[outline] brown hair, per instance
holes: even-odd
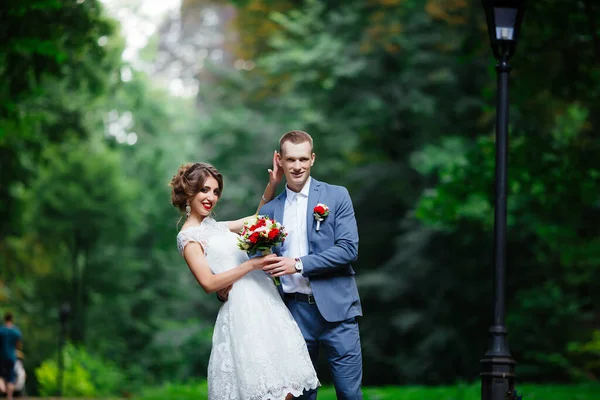
[[[279,143],[279,153],[282,154],[282,145],[288,141],[297,144],[305,142],[309,142],[311,147],[311,153],[313,149],[313,140],[311,136],[307,133],[303,131],[297,130],[293,130],[288,132],[287,132],[280,138]]]
[[[7,322],[11,322],[13,321],[13,317],[12,313],[8,312],[4,315],[4,321]]]
[[[174,175],[169,185],[172,189],[171,200],[172,204],[181,211],[185,211],[187,201],[195,196],[203,188],[206,181],[209,177],[213,177],[218,182],[219,190],[219,198],[223,190],[223,178],[216,168],[210,164],[206,163],[190,163],[180,166],[176,175]]]

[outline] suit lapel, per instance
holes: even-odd
[[[307,236],[308,242],[310,247],[311,240],[314,229],[316,229],[315,221],[313,213],[314,207],[318,204],[320,196],[321,186],[321,182],[317,181],[316,179],[312,178],[311,182],[311,186],[309,191],[307,211],[307,219],[306,223],[307,229]]]

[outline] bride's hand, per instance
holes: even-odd
[[[252,270],[262,270],[263,267],[273,262],[277,259],[277,255],[275,254],[268,254],[270,255],[252,258],[246,261]]]
[[[269,175],[269,183],[275,187],[280,183],[283,177],[283,170],[278,164],[278,154],[276,150],[275,149],[273,156],[273,169],[268,169]]]

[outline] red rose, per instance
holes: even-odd
[[[250,235],[249,240],[251,243],[256,244],[259,238],[259,233],[255,232]]]
[[[280,231],[279,229],[275,228],[276,229],[272,229],[268,234],[269,239],[273,240],[274,239],[279,235]]]
[[[314,208],[314,212],[318,214],[323,214],[325,211],[324,207],[319,205]]]
[[[258,221],[256,225],[257,228],[260,227],[266,226],[266,221],[263,219],[262,219]]]

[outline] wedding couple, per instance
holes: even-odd
[[[338,399],[361,399],[362,361],[359,332],[356,317],[363,314],[351,264],[358,258],[358,232],[352,203],[347,189],[318,181],[309,175],[315,160],[311,135],[301,131],[289,131],[282,136],[279,143],[279,152],[275,152],[269,181],[258,207],[258,214],[268,216],[282,223],[288,233],[285,243],[273,249],[274,254],[251,258],[237,246],[238,233],[249,217],[234,221],[218,222],[211,217],[212,211],[224,192],[222,175],[211,164],[197,163],[182,166],[172,180],[172,204],[188,216],[177,237],[178,248],[196,279],[207,293],[216,292],[223,303],[216,320],[208,369],[208,400],[265,400],[316,399],[319,382],[315,371],[320,347],[324,349]],[[312,211],[319,202],[329,207],[329,213],[318,225]],[[275,198],[275,191],[284,174],[287,182],[285,190]],[[280,277],[281,285],[275,286],[271,277]]]

